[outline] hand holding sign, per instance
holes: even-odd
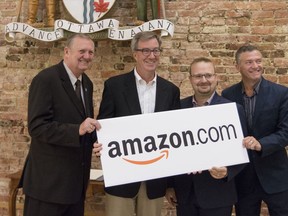
[[[154,113],[99,120],[103,128],[98,133],[98,139],[103,145],[101,152],[101,158],[105,187],[158,178],[181,174],[201,170],[207,170],[214,166],[221,167],[243,163],[245,163],[249,161],[246,149],[242,145],[243,135],[235,102],[218,105]],[[220,172],[219,178],[223,178],[226,174],[225,169],[221,168],[220,169],[212,168],[211,171],[215,177]],[[100,145],[94,145],[97,149],[100,149]],[[203,121],[203,116],[210,121]],[[226,117],[229,112],[229,118]]]

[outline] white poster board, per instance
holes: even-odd
[[[235,103],[224,104],[162,112],[99,120],[102,127],[98,133],[98,140],[103,146],[101,153],[101,160],[104,178],[105,187],[158,178],[193,172],[194,171],[205,170],[209,169],[214,166],[227,166],[249,162],[247,151],[242,145],[243,134],[237,110]]]

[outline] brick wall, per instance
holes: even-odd
[[[158,73],[180,87],[182,97],[190,95],[192,91],[187,77],[190,62],[196,57],[203,56],[211,58],[216,64],[217,71],[220,75],[219,92],[224,88],[238,81],[240,77],[234,67],[234,53],[238,46],[246,42],[250,42],[260,47],[263,51],[265,66],[265,78],[288,86],[288,77],[287,73],[288,63],[288,12],[286,0],[256,0],[252,1],[242,0],[233,1],[229,0],[165,0],[166,17],[175,24],[174,38],[163,38],[163,52]],[[10,43],[5,42],[4,37],[0,37],[0,169],[0,215],[7,215],[7,205],[9,181],[5,176],[22,168],[28,150],[30,138],[27,131],[27,100],[28,90],[31,80],[41,69],[59,62],[62,57],[63,41],[48,43],[41,42],[22,35],[17,35],[16,40]],[[87,72],[93,81],[95,90],[94,95],[95,111],[97,115],[104,80],[111,76],[129,71],[133,68],[134,63],[130,51],[129,42],[124,42],[105,40],[96,41],[97,48],[95,62],[93,68]],[[116,0],[115,4],[105,18],[109,17],[118,19],[123,26],[134,21],[136,16],[136,0]],[[5,24],[16,21],[18,1],[11,0],[0,0],[0,32],[3,36]],[[57,1],[57,17],[69,19],[69,15],[63,5],[62,1]],[[25,22],[27,15],[28,0],[24,0],[20,16],[20,21]],[[39,17],[45,18],[45,11],[43,0],[41,0],[40,5]],[[93,159],[93,167],[99,166],[99,161]]]

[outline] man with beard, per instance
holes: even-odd
[[[177,176],[171,178],[170,186],[173,186],[167,189],[166,197],[169,203],[177,208],[177,216],[231,216],[233,205],[237,200],[237,195],[234,178],[243,169],[244,164],[226,167],[213,167],[209,170],[196,172],[192,174],[185,174]],[[227,103],[231,103],[232,102],[218,95],[216,91],[218,80],[214,65],[210,59],[202,57],[201,58],[197,58],[191,63],[190,72],[190,81],[195,94],[181,100],[181,108],[186,108],[197,107]],[[237,105],[239,115],[241,122],[243,133],[246,134],[246,122],[243,108],[241,106]],[[197,124],[197,122],[193,122],[190,124]]]

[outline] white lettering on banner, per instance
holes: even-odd
[[[135,34],[141,31],[150,31],[161,30],[164,32],[161,34],[167,36],[166,31],[173,37],[174,29],[174,24],[167,20],[162,19],[152,20],[145,23],[139,26],[132,28],[123,29],[119,29],[119,21],[114,19],[105,19],[94,23],[86,24],[80,24],[61,19],[55,21],[54,31],[48,31],[40,30],[29,25],[24,23],[14,22],[10,23],[5,26],[5,39],[9,42],[13,41],[15,37],[16,33],[22,33],[26,35],[42,41],[53,41],[58,40],[64,37],[64,33],[63,30],[76,33],[94,33],[108,29],[108,38],[115,40],[131,40]]]
[[[102,127],[97,133],[99,143],[103,143],[103,149],[101,152],[101,161],[104,177],[106,187],[140,181],[182,174],[196,171],[209,169],[214,166],[227,166],[249,162],[247,151],[242,144],[243,135],[236,105],[235,103],[225,104],[170,111],[114,118],[99,120]]]

